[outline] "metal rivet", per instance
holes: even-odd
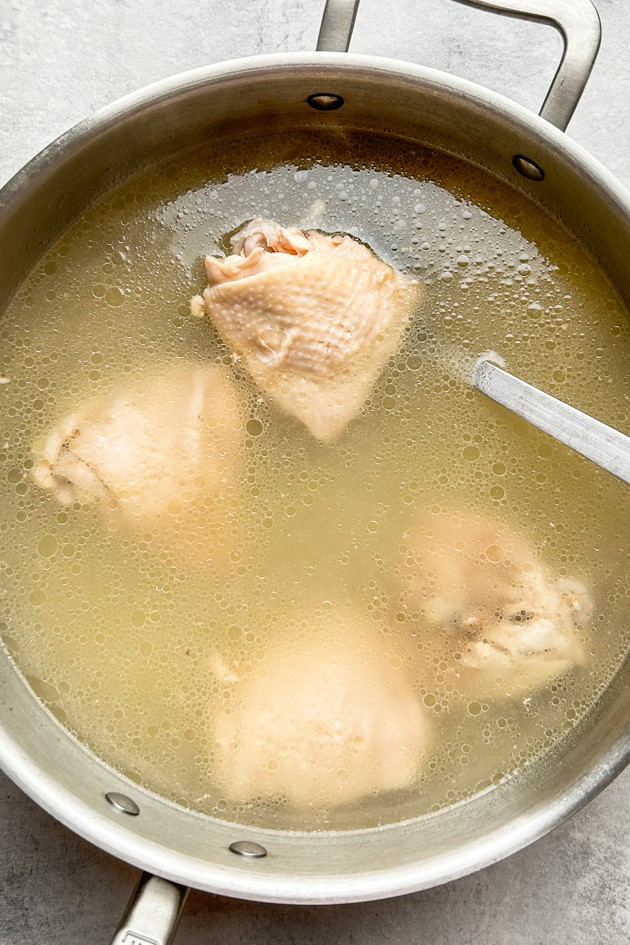
[[[340,109],[344,104],[344,100],[341,96],[331,93],[316,93],[309,96],[306,100],[309,106],[315,109],[324,111]]]
[[[540,182],[545,176],[543,169],[532,160],[522,155],[515,155],[512,161],[514,168],[523,176],[530,180]]]
[[[116,792],[110,792],[105,794],[106,799],[116,810],[131,816],[136,816],[140,814],[140,809],[136,802],[124,794]]]
[[[264,858],[267,854],[267,849],[261,845],[252,841],[243,840],[239,841],[235,841],[229,845],[229,850],[234,853],[241,856],[251,858]]]

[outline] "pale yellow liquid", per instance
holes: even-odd
[[[627,314],[604,276],[558,224],[473,168],[403,143],[296,136],[289,142],[243,140],[228,153],[194,154],[136,179],[87,213],[42,260],[1,322],[1,371],[11,381],[0,387],[2,638],[18,666],[61,722],[100,757],[136,781],[183,805],[224,818],[282,827],[361,827],[429,812],[471,797],[544,755],[588,712],[623,660],[628,644],[628,488],[472,391],[462,377],[467,361],[488,348],[498,351],[516,374],[628,433],[629,345]],[[418,782],[410,790],[332,810],[294,811],[279,798],[275,803],[233,804],[213,785],[208,706],[222,698],[209,667],[212,654],[255,666],[271,634],[293,630],[322,605],[362,613],[379,632],[416,647],[419,661],[414,683],[434,728],[432,751]],[[326,202],[319,228],[352,233],[385,260],[427,284],[423,304],[360,415],[333,445],[320,445],[302,426],[266,403],[207,322],[190,318],[189,298],[204,286],[202,255],[228,249],[225,236],[256,215],[299,225],[316,199]],[[63,508],[31,482],[32,444],[74,406],[145,369],[154,369],[179,357],[225,361],[248,402],[245,478],[235,504],[247,539],[225,568],[186,568],[139,536],[107,530],[97,512]],[[431,506],[483,510],[527,533],[552,572],[585,581],[595,604],[587,667],[574,670],[526,699],[472,701],[444,681],[440,643],[424,639],[400,597],[401,540],[416,513]]]

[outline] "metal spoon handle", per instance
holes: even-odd
[[[473,376],[473,386],[487,396],[613,474],[626,483],[630,484],[630,437],[541,391],[489,361],[482,359],[477,363]]]

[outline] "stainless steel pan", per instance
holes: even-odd
[[[565,54],[540,117],[485,89],[437,72],[386,59],[346,54],[356,4],[338,1],[327,6],[317,53],[270,56],[236,61],[178,76],[116,102],[51,145],[7,185],[1,194],[0,255],[0,305],[6,301],[43,251],[89,203],[132,173],[216,134],[225,135],[249,123],[318,127],[331,123],[401,135],[471,160],[512,185],[562,219],[608,271],[622,296],[630,302],[630,198],[610,174],[563,133],[588,76],[599,42],[599,22],[589,0],[509,0],[474,4],[557,25],[565,38]],[[630,758],[628,671],[623,671],[570,743],[514,784],[506,785],[466,805],[429,818],[353,833],[305,834],[247,829],[193,814],[139,788],[102,763],[71,738],[39,703],[7,658],[0,661],[0,763],[14,781],[63,823],[105,850],[164,879],[146,879],[115,941],[166,942],[172,933],[187,886],[238,897],[272,902],[329,903],[382,898],[428,887],[464,875],[520,849],[566,818],[606,785]]]

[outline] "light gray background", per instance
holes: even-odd
[[[338,945],[388,943],[426,945],[620,945],[630,940],[630,770],[580,814],[529,849],[478,874],[428,892],[380,903],[330,907],[288,907],[251,904],[192,893],[177,938],[178,945],[226,942],[261,945]],[[313,50],[324,0],[1,0],[0,0],[0,184],[66,128],[119,96],[172,73],[237,56],[276,51]],[[108,941],[134,882],[136,872],[95,849],[57,824],[0,775],[0,945],[99,945]],[[466,8],[447,0],[362,0],[352,51],[395,57],[449,71],[489,86],[537,110],[562,47],[554,30]],[[568,131],[630,189],[630,3],[626,0],[595,0],[602,19],[604,35],[599,61]]]

